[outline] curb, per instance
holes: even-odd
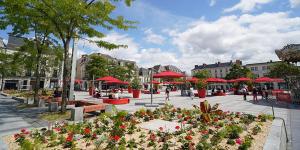
[[[285,129],[284,128],[283,121],[275,118],[273,121],[270,132],[269,133],[265,144],[263,150],[285,150],[287,149],[287,145]]]

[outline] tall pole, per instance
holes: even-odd
[[[150,87],[151,93],[150,91],[151,97],[151,106],[153,102],[153,70],[151,67],[150,72],[151,70],[150,75]]]
[[[77,42],[77,38],[73,38],[73,42],[72,55],[72,61],[71,74],[70,89],[69,95],[69,99],[72,100],[74,99],[74,85],[76,72],[76,68],[77,52],[77,46],[76,48]]]

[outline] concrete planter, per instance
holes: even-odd
[[[287,143],[286,134],[283,121],[280,119],[274,119],[273,123],[272,124],[271,129],[269,133],[265,144],[263,150],[286,150],[287,148]]]

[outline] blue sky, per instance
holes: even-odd
[[[130,8],[121,3],[117,3],[117,8],[113,15],[122,15],[129,20],[138,21],[137,28],[126,31],[116,30],[106,31],[107,35],[104,40],[121,44],[127,44],[129,48],[110,51],[98,48],[95,44],[80,40],[78,43],[79,54],[98,52],[109,54],[117,58],[128,59],[136,61],[140,67],[149,67],[158,64],[166,65],[171,64],[178,66],[181,69],[189,72],[197,64],[221,62],[239,59],[243,61],[243,64],[257,62],[263,62],[278,59],[274,52],[275,49],[282,48],[284,45],[292,43],[300,43],[300,0],[136,0]],[[1,37],[6,38],[9,29],[0,33]],[[95,37],[90,39],[96,40]]]

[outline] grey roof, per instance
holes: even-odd
[[[268,61],[270,62],[266,62],[256,63],[247,64],[244,66],[257,65],[268,64],[277,63],[281,61]]]
[[[24,39],[26,38],[13,36],[10,35],[8,41],[7,45],[7,49],[11,50],[15,50],[20,47],[24,44]]]
[[[232,60],[231,62],[220,63],[220,62],[213,64],[207,64],[199,65],[195,65],[195,68],[192,70],[202,69],[211,68],[224,67],[228,67],[232,65],[233,64]]]

